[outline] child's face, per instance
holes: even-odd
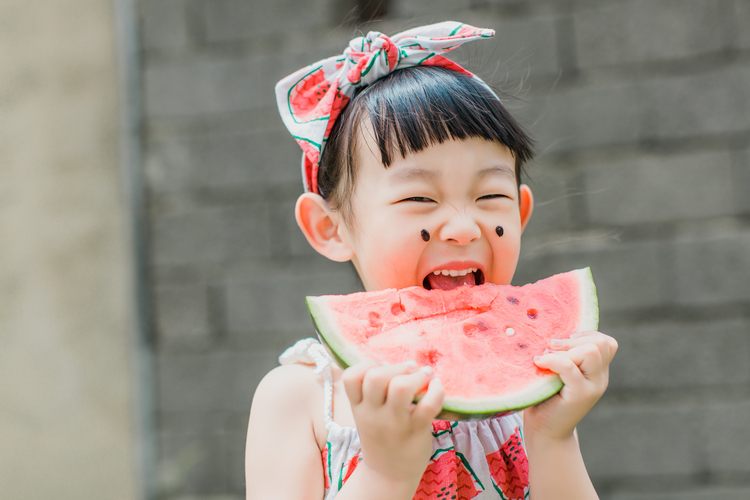
[[[525,185],[518,191],[514,170],[514,157],[505,145],[477,138],[462,141],[450,140],[402,158],[398,154],[390,167],[384,169],[376,144],[366,132],[359,143],[357,180],[351,205],[354,219],[353,229],[342,227],[342,237],[354,254],[353,261],[367,291],[427,285],[432,288],[450,288],[464,284],[510,284],[519,256],[521,234],[530,215],[533,204],[531,193]],[[434,271],[457,271],[459,276],[435,276]],[[421,236],[423,229],[429,232],[430,238],[426,243]],[[502,227],[502,237],[496,231],[497,225]]]

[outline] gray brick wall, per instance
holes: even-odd
[[[602,330],[618,338],[622,347],[612,367],[610,390],[579,427],[584,457],[603,500],[750,499],[750,223],[750,4],[744,0],[471,0],[447,2],[392,0],[389,18],[370,26],[388,33],[420,23],[450,18],[497,30],[497,37],[456,53],[457,59],[497,86],[512,90],[523,79],[523,93],[506,103],[536,137],[539,156],[529,168],[538,206],[523,240],[523,254],[515,280],[519,284],[580,266],[591,265],[600,295]],[[247,416],[254,388],[286,345],[312,332],[301,298],[309,294],[350,292],[360,288],[350,266],[328,262],[311,250],[295,225],[292,209],[300,191],[299,152],[274,110],[273,86],[279,78],[321,57],[341,51],[354,31],[332,0],[144,0],[140,6],[145,114],[143,133],[150,225],[151,288],[155,305],[158,412],[159,481],[165,498],[244,498],[243,459]]]

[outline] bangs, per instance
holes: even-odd
[[[448,140],[463,140],[475,137],[501,143],[510,148],[519,165],[532,158],[531,140],[488,87],[470,76],[455,71],[433,66],[418,66],[394,72],[361,91],[358,98],[358,108],[353,129],[356,137],[362,119],[368,117],[385,167],[390,167],[396,154],[402,157],[421,151],[434,144],[441,144]]]
[[[318,190],[334,210],[342,210],[345,221],[352,221],[350,199],[353,192],[357,168],[357,145],[362,127],[368,122],[381,156],[381,161],[385,168],[389,167],[399,155],[403,158],[410,154],[447,141],[480,138],[505,145],[515,157],[515,170],[517,185],[521,183],[522,165],[533,157],[532,141],[489,88],[472,76],[436,66],[417,66],[396,71],[357,92],[333,125],[321,158],[318,174]]]

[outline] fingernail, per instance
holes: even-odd
[[[547,355],[545,354],[550,354],[554,353],[554,351],[550,349],[545,349],[543,353],[543,354]]]
[[[412,370],[417,368],[418,367],[418,363],[414,360],[409,360],[404,363],[407,368],[412,369]]]
[[[571,334],[569,338],[571,339],[579,337],[581,334],[580,332],[576,332],[576,333]]]
[[[427,375],[431,375],[434,371],[434,369],[430,366],[423,366],[419,368],[419,370]]]
[[[564,340],[558,339],[551,339],[550,341],[550,345],[553,346],[559,347],[564,345]]]

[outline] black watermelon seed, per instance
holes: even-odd
[[[527,310],[527,316],[531,319],[536,319],[538,314],[537,310],[532,308]]]
[[[507,301],[515,305],[519,303],[518,299],[517,299],[513,297],[507,297]]]

